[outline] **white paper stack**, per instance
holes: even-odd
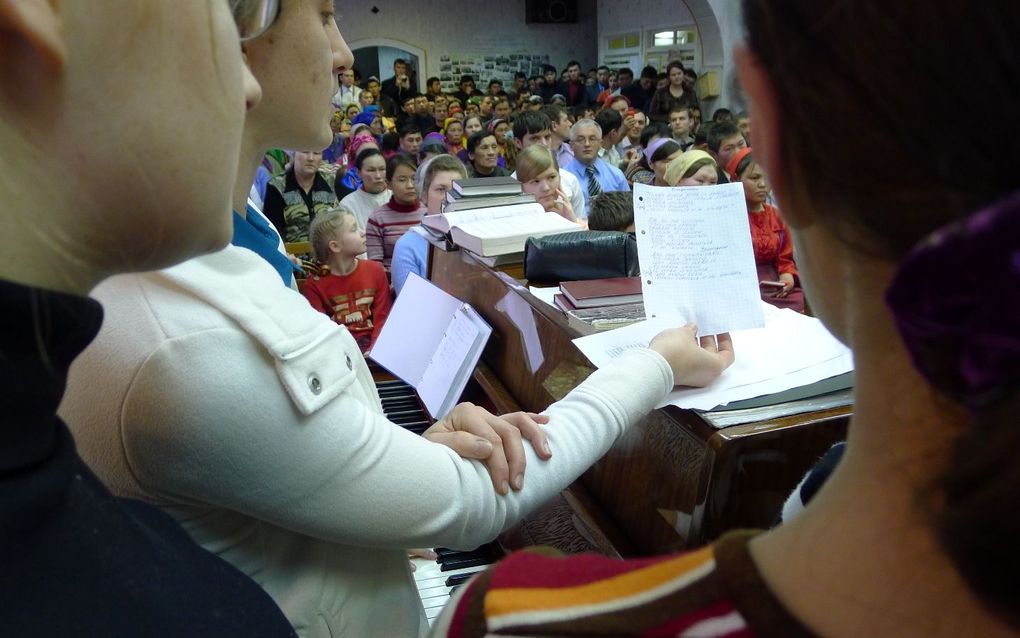
[[[849,349],[833,337],[819,320],[805,316],[788,309],[781,310],[762,302],[762,310],[765,316],[765,327],[731,333],[735,352],[735,363],[708,387],[674,389],[658,407],[673,405],[683,408],[707,410],[735,401],[749,399],[807,385],[852,371],[853,363]],[[596,367],[602,367],[628,349],[647,346],[653,337],[663,330],[678,325],[676,320],[654,319],[611,331],[578,338],[573,341]]]

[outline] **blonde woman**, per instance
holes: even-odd
[[[570,203],[570,199],[561,187],[559,168],[556,159],[547,147],[535,144],[521,151],[517,157],[517,165],[516,178],[521,182],[524,192],[534,195],[538,203],[542,205],[547,212],[554,212],[573,222],[579,222]]]

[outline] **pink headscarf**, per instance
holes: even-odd
[[[355,166],[355,162],[358,152],[367,144],[378,145],[375,139],[370,133],[359,133],[352,138],[349,143],[347,157],[347,165],[351,167]]]

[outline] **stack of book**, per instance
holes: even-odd
[[[447,193],[443,209],[445,213],[491,207],[530,203],[536,202],[534,196],[523,192],[520,182],[511,177],[493,177],[489,178],[473,178],[454,181],[451,188]]]
[[[609,306],[615,306],[638,303],[642,301],[642,290],[640,277],[622,277],[602,279],[561,282],[560,287],[560,293],[554,296],[554,300],[557,306],[568,311]]]
[[[645,318],[640,277],[624,277],[590,280],[564,282],[560,283],[560,293],[556,294],[553,299],[556,306],[572,317],[600,330],[616,328],[640,321]]]
[[[501,262],[520,261],[528,237],[538,237],[579,230],[579,226],[554,213],[549,213],[529,195],[522,192],[520,183],[509,177],[494,178],[478,178],[454,181],[442,214],[426,215],[422,221],[425,226],[441,233],[448,233],[453,243],[484,258],[509,257]]]

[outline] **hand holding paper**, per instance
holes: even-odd
[[[697,327],[693,324],[688,324],[682,327],[664,330],[651,339],[648,348],[662,355],[670,365],[673,372],[675,385],[682,386],[704,387],[720,376],[734,361],[734,353],[732,341],[728,332],[715,336],[708,335],[697,338]]]

